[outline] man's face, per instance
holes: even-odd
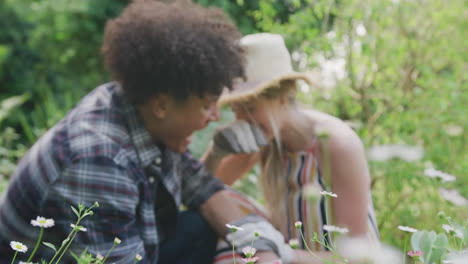
[[[210,122],[219,120],[219,114],[217,106],[217,101],[220,96],[206,96],[202,97],[192,96],[183,102],[179,102],[170,97],[166,98],[165,112],[164,117],[158,120],[157,140],[173,151],[179,152],[183,152],[187,151],[188,146],[191,142],[191,137],[193,132],[205,128]]]

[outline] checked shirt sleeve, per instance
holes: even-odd
[[[93,209],[94,214],[87,217],[79,224],[88,230],[84,232],[79,232],[72,244],[71,250],[78,255],[86,249],[88,253],[105,255],[113,245],[116,237],[123,242],[114,248],[108,259],[109,263],[133,263],[136,253],[145,256],[143,241],[139,230],[144,223],[140,222],[137,214],[139,203],[139,191],[137,185],[125,168],[118,166],[111,158],[96,156],[81,158],[67,167],[51,187],[47,202],[50,208],[55,208],[61,217],[56,221],[57,227],[67,232],[71,231],[70,223],[76,222],[76,217],[70,208],[71,204],[76,207],[79,202],[88,207],[98,201],[99,207]],[[146,263],[147,258],[143,258],[142,263]]]
[[[182,155],[181,165],[182,191],[182,200],[185,205],[192,209],[197,209],[214,194],[219,191],[224,189],[224,184],[210,173],[207,170],[201,162],[191,156],[191,154],[187,152]]]

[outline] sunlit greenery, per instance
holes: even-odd
[[[373,195],[382,241],[403,249],[404,233],[397,230],[398,224],[443,233],[442,225],[446,219],[437,217],[438,212],[443,211],[460,224],[467,224],[468,214],[467,206],[456,206],[441,197],[439,188],[454,189],[468,198],[468,156],[467,145],[468,117],[466,107],[468,100],[467,74],[466,21],[467,8],[465,0],[348,0],[198,0],[202,5],[215,5],[225,9],[244,34],[265,31],[278,33],[284,36],[291,51],[297,70],[327,75],[316,85],[299,93],[301,102],[339,117],[351,124],[361,137],[366,147],[385,144],[402,144],[423,147],[425,156],[419,161],[409,162],[396,159],[384,162],[369,161],[373,182]],[[106,19],[116,16],[128,1],[120,0],[87,0],[73,1],[51,0],[34,1],[24,0],[6,0],[0,2],[0,152],[0,192],[4,189],[16,163],[28,147],[50,127],[64,116],[83,95],[101,83],[109,81],[108,76],[103,68],[99,52],[103,29]],[[424,176],[424,169],[430,167],[457,176],[456,182],[443,183]],[[197,157],[202,154],[215,123],[206,130],[198,134],[191,148]],[[237,187],[253,196],[258,195],[254,186],[256,171],[252,171]],[[232,114],[224,108],[222,123],[232,119]]]

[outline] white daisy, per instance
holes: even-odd
[[[368,156],[370,160],[379,161],[386,161],[395,158],[402,159],[400,160],[411,162],[420,160],[423,156],[424,153],[422,148],[418,146],[410,146],[398,144],[387,144],[385,145],[380,145],[372,146],[368,151]]]
[[[78,226],[78,229],[79,231],[86,232],[87,230],[87,229],[81,226]],[[76,229],[77,228],[74,224],[70,224],[70,226],[74,229]]]
[[[42,228],[47,228],[51,227],[55,225],[55,223],[53,219],[46,219],[45,217],[37,216],[37,218],[30,221],[33,226],[44,227]]]
[[[398,226],[398,229],[403,230],[401,231],[409,232],[413,233],[419,231],[416,229],[411,227],[405,226]]]
[[[344,234],[349,232],[350,231],[346,228],[343,228],[331,225],[325,225],[324,224],[323,229],[329,232],[335,232]]]
[[[446,200],[452,203],[457,206],[464,206],[468,205],[468,200],[460,194],[457,190],[451,189],[452,190],[441,188],[439,190],[440,195]]]
[[[121,243],[121,240],[119,238],[115,237],[114,242],[114,244],[118,244],[117,245]]]
[[[141,261],[142,260],[142,256],[140,254],[136,254],[136,259],[137,261]]]
[[[433,178],[437,178],[442,180],[442,182],[452,182],[456,180],[456,177],[450,174],[442,172],[432,168],[426,168],[424,171],[424,175]]]
[[[299,247],[299,240],[297,239],[290,239],[289,242],[289,246],[290,244],[291,248],[296,249]]]
[[[385,264],[402,264],[404,259],[400,252],[394,248],[382,243],[371,243],[368,239],[361,237],[355,237],[351,238],[343,236],[337,240],[337,245],[336,247],[339,254],[341,256],[347,260],[351,263]]]
[[[242,251],[247,258],[250,258],[254,256],[256,252],[256,249],[250,246],[247,246],[243,248]]]
[[[302,227],[302,222],[300,221],[296,221],[295,224],[294,224],[297,229],[301,229]]]
[[[16,251],[23,253],[24,253],[28,250],[27,246],[19,242],[13,241],[11,241],[10,244],[11,248]]]
[[[449,125],[445,127],[445,129],[446,133],[450,136],[458,136],[463,134],[463,127],[456,125]]]
[[[465,249],[465,250],[459,252],[453,253],[448,255],[448,259],[442,261],[442,263],[447,264],[463,264],[467,263],[468,257],[468,250]]]
[[[338,195],[332,192],[322,191],[319,193],[325,196],[335,197],[336,198],[337,196]]]
[[[226,224],[226,228],[227,227],[233,232],[235,232],[239,230],[243,230],[244,229],[237,226],[229,224]]]
[[[462,231],[450,225],[444,224],[443,223],[442,227],[448,234],[453,235],[456,237],[459,237],[460,239],[464,239],[464,235]]]

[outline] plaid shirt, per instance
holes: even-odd
[[[45,229],[43,241],[52,242],[58,248],[71,230],[70,224],[76,222],[76,217],[69,206],[81,203],[90,207],[96,200],[101,205],[93,210],[95,215],[88,216],[79,224],[88,230],[78,233],[70,249],[78,255],[87,247],[88,253],[105,255],[112,246],[115,237],[121,238],[122,243],[114,248],[108,259],[108,263],[133,263],[137,253],[143,256],[141,263],[157,263],[158,255],[158,246],[164,233],[157,220],[157,184],[163,184],[168,193],[172,196],[167,202],[177,208],[182,204],[195,210],[214,193],[224,188],[221,182],[214,177],[195,159],[188,153],[177,153],[162,149],[153,143],[134,107],[125,101],[120,88],[114,83],[108,83],[97,88],[87,96],[62,120],[39,139],[20,162],[0,203],[0,264],[10,262],[14,253],[9,245],[10,241],[18,241],[26,244],[31,251],[35,244],[40,229],[31,225],[30,221],[38,216],[55,219],[55,226]],[[35,260],[42,258],[49,260],[52,253],[51,249],[41,246],[36,254]],[[29,255],[19,253],[18,258],[25,261]]]

